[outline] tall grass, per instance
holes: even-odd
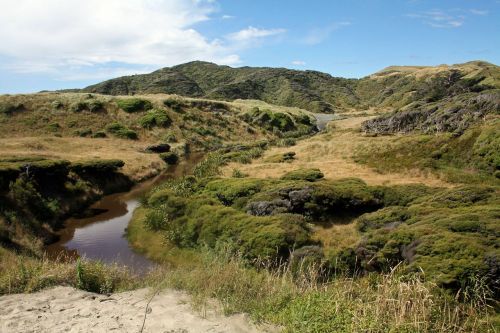
[[[79,260],[75,261],[68,258],[61,258],[57,260],[50,259],[46,256],[40,257],[27,256],[9,251],[0,247],[0,295],[5,294],[33,292],[54,286],[65,285],[92,292],[107,293],[133,289],[149,285],[154,279],[156,272],[144,277],[139,278],[124,267],[116,265],[106,265],[99,261]]]
[[[312,265],[306,266],[298,270],[287,264],[272,268],[266,263],[261,263],[260,268],[250,268],[241,257],[228,251],[217,252],[207,249],[201,249],[201,260],[194,264],[187,263],[166,271],[163,286],[185,290],[192,294],[195,307],[202,310],[208,301],[215,298],[221,303],[224,313],[229,314],[244,312],[249,314],[256,321],[271,323],[283,328],[284,332],[442,332],[495,332],[495,325],[489,315],[489,310],[485,302],[459,302],[434,284],[424,281],[417,277],[411,278],[403,277],[397,268],[385,275],[375,274],[360,278],[336,277],[326,282],[322,281],[320,271]]]

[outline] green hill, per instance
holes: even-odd
[[[149,74],[128,76],[112,79],[83,89],[84,91],[104,94],[119,95],[151,93],[160,93],[177,94],[192,97],[201,97],[224,100],[247,99],[259,99],[276,105],[300,107],[315,112],[333,112],[337,109],[342,109],[354,106],[359,102],[357,97],[353,90],[357,81],[352,79],[335,78],[328,74],[314,71],[300,71],[281,68],[259,68],[247,67],[237,68],[196,61],[169,68],[164,68]]]
[[[298,107],[314,112],[324,112],[329,113],[349,110],[353,108],[364,109],[371,107],[386,108],[397,112],[397,116],[390,115],[376,121],[368,123],[363,129],[368,132],[393,132],[419,130],[426,132],[463,130],[480,118],[491,112],[498,112],[499,108],[500,70],[498,66],[485,62],[477,61],[454,65],[442,65],[434,67],[420,66],[393,66],[361,79],[346,79],[315,71],[301,71],[282,68],[256,67],[233,68],[206,62],[197,61],[162,69],[149,74],[127,76],[109,80],[83,89],[84,92],[89,92],[113,95],[127,95],[164,93],[223,100],[250,99],[260,100],[277,105]]]

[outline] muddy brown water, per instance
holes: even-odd
[[[59,257],[83,257],[93,260],[99,260],[108,264],[116,264],[127,267],[137,273],[145,273],[156,265],[144,256],[134,251],[130,246],[126,238],[126,229],[132,217],[134,210],[138,207],[140,198],[155,186],[166,180],[181,177],[190,173],[204,155],[200,153],[192,153],[178,165],[171,166],[160,175],[137,185],[127,192],[114,194],[105,196],[91,206],[90,210],[98,213],[90,217],[80,218],[72,217],[65,221],[64,228],[59,231],[60,239],[57,243],[51,244],[46,249],[47,254],[52,258]]]

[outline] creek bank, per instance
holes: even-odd
[[[68,219],[65,223],[65,227],[58,231],[60,239],[46,248],[47,253],[52,257],[67,256],[74,258],[82,255],[88,259],[103,261],[108,264],[117,264],[126,266],[136,273],[143,274],[155,266],[152,262],[132,249],[125,237],[130,220],[134,211],[139,205],[140,198],[154,187],[167,179],[178,178],[190,172],[193,167],[202,157],[203,153],[190,153],[177,165],[168,166],[163,173],[153,178],[138,184],[128,191],[106,195],[89,207],[88,211],[95,212],[86,216]]]

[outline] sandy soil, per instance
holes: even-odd
[[[170,290],[166,290],[154,295],[146,289],[108,295],[101,295],[87,292],[68,287],[57,287],[28,295],[24,294],[9,295],[0,297],[0,333],[21,332],[141,332],[145,314],[146,318],[143,332],[186,333],[203,332],[220,333],[255,333],[264,331],[255,327],[242,315],[228,317],[218,314],[214,311],[208,311],[203,317],[193,311],[189,303],[189,297],[183,293]],[[146,312],[146,305],[150,299],[149,305]]]

